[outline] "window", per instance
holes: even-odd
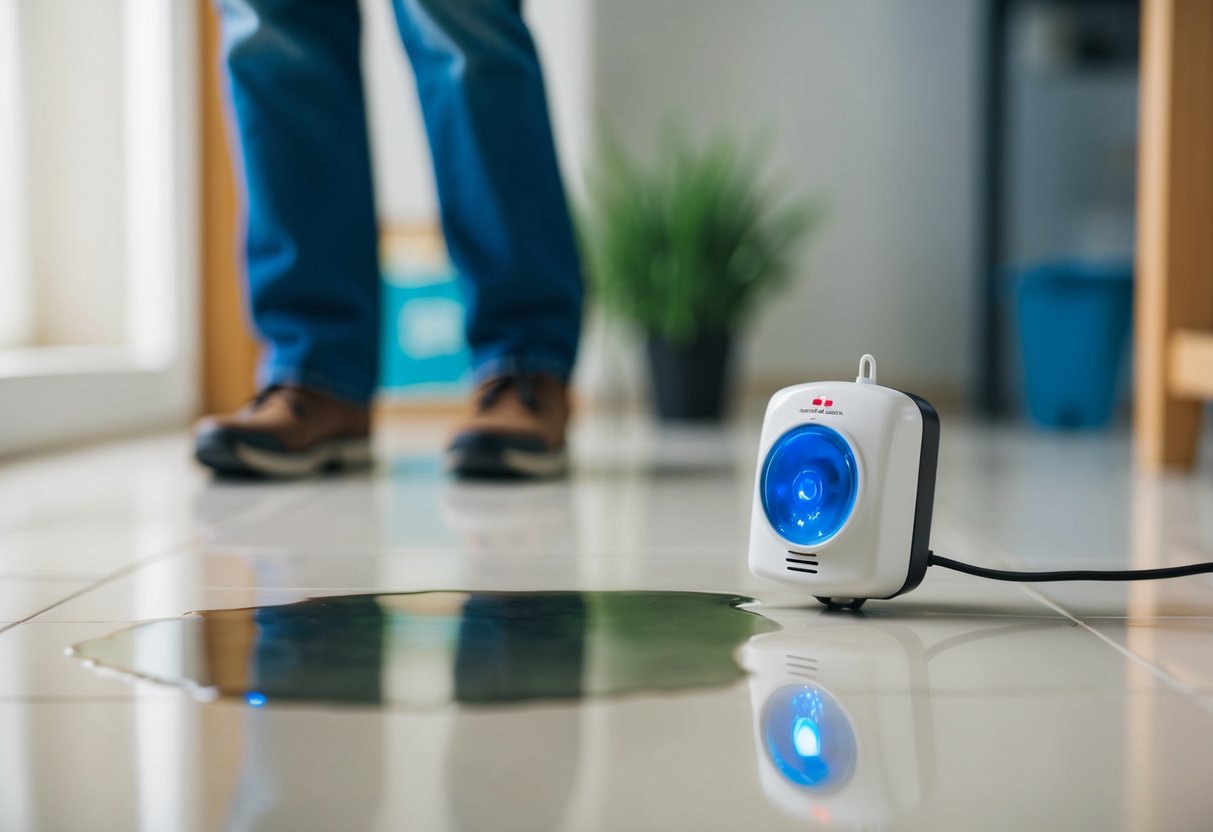
[[[180,419],[189,414],[193,399],[193,304],[196,270],[194,155],[195,4],[161,0],[0,0],[0,453],[66,439]]]

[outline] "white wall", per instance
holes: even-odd
[[[830,215],[807,251],[795,290],[760,316],[752,330],[745,365],[751,377],[773,381],[846,374],[865,350],[876,354],[886,378],[926,388],[962,388],[967,379],[972,309],[975,173],[974,140],[979,5],[967,0],[916,0],[911,4],[880,0],[761,0],[744,4],[723,0],[613,0],[597,5],[599,110],[635,147],[650,145],[667,113],[681,113],[700,132],[722,128],[774,135],[776,143],[771,163],[782,182],[823,199]]]
[[[389,0],[361,0],[364,25],[363,65],[370,121],[372,152],[374,161],[377,208],[381,217],[390,222],[411,223],[433,221],[437,213],[433,177],[412,74],[401,45]]]
[[[125,200],[123,57],[124,0],[99,0],[83,3],[58,0],[19,3],[20,34],[23,48],[22,90],[27,215],[34,310],[33,341],[38,344],[119,345],[127,340],[127,268]]]
[[[378,212],[388,222],[410,223],[435,221],[437,206],[429,154],[418,105],[414,79],[399,38],[389,0],[361,0],[364,22],[364,71],[366,79]],[[589,28],[592,0],[531,0],[525,7],[545,68],[551,109],[562,165],[567,172],[569,188],[576,194],[580,178],[572,174],[582,168],[589,149],[591,137],[589,86],[592,68]]]
[[[817,376],[846,376],[864,350],[877,354],[884,378],[930,390],[961,391],[968,380],[974,302],[975,142],[980,5],[967,0],[753,0],[534,0],[527,7],[545,62],[561,155],[570,191],[578,195],[600,116],[633,148],[647,150],[670,115],[681,115],[697,134],[722,128],[774,137],[772,168],[786,184],[821,198],[830,214],[805,254],[794,290],[760,314],[747,339],[743,367],[758,386]],[[415,220],[433,216],[432,182],[415,100],[384,1],[367,0],[368,34],[368,70],[381,214],[394,219]],[[634,345],[594,326],[588,334],[579,381],[599,392],[639,380]]]

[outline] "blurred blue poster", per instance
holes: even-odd
[[[447,259],[440,235],[435,231],[392,232],[384,237],[382,253],[381,356],[380,391],[390,397],[442,396],[456,394],[466,389],[470,378],[470,355],[464,335],[464,304],[455,271]]]

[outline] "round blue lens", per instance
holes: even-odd
[[[793,684],[781,688],[773,693],[764,706],[761,722],[765,748],[772,762],[783,777],[799,786],[825,792],[845,785],[853,774],[857,759],[857,742],[849,720],[840,705],[822,688],[808,684]]]
[[[834,536],[846,522],[853,510],[858,489],[858,465],[850,445],[838,432],[826,426],[813,424],[800,426],[787,431],[774,443],[766,457],[760,476],[760,499],[768,521],[780,536],[792,544],[803,546],[819,544]]]

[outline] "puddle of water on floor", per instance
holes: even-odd
[[[733,654],[752,636],[781,629],[774,622],[739,607],[754,600],[736,595],[677,592],[449,592],[445,591],[318,598],[287,605],[199,612],[183,618],[147,622],[72,647],[72,654],[99,669],[183,687],[201,699],[240,699],[255,707],[281,702],[354,704],[425,708],[453,703],[490,704],[574,699],[727,685],[745,675]]]

